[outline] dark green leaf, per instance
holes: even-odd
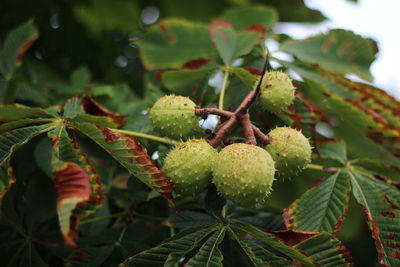
[[[320,22],[325,20],[326,18],[320,11],[313,9],[308,8],[306,4],[305,4],[303,0],[284,0],[286,1],[278,0],[269,0],[267,4],[276,8],[279,14],[280,21],[285,22]],[[263,1],[258,1],[263,3]]]
[[[171,224],[176,228],[183,229],[212,223],[217,221],[215,218],[207,214],[200,212],[185,210],[182,211],[178,213],[173,213],[170,219]]]
[[[25,127],[16,129],[3,133],[0,137],[0,165],[2,165],[11,155],[17,148],[25,144],[34,137],[51,130],[55,128],[55,125],[51,124],[45,124],[45,125]]]
[[[264,267],[266,263],[267,264],[274,267],[286,267],[293,266],[293,263],[287,259],[276,255],[264,248],[254,242],[247,240],[243,239],[245,240],[242,240],[242,244],[249,247],[254,255],[254,256],[258,258],[264,262]]]
[[[188,265],[189,267],[193,266],[194,267],[222,267],[223,256],[221,252],[218,247],[222,241],[225,235],[225,227],[223,227],[217,231],[215,231],[201,247],[194,257],[189,260]]]
[[[247,243],[246,240],[241,240],[235,232],[230,229],[227,229],[230,231],[228,232],[239,245],[245,253],[246,255],[254,266],[259,267],[264,266],[267,264],[262,259],[257,256],[256,255],[251,248]],[[264,256],[266,255],[265,253]]]
[[[246,223],[236,221],[229,226],[234,230],[237,230],[241,232],[246,233],[252,236],[256,239],[263,243],[264,243],[285,255],[293,259],[298,261],[307,266],[314,266],[313,262],[308,257],[304,255],[298,250],[287,245],[282,241],[276,237],[272,234],[264,232]]]
[[[138,266],[172,266],[179,261],[179,259],[187,253],[191,251],[197,244],[207,236],[212,233],[218,230],[219,226],[202,226],[204,227],[191,228],[181,232],[162,243],[156,247],[150,249],[142,252],[134,256],[127,259],[120,265],[121,267]]]

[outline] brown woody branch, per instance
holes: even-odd
[[[249,107],[250,107],[257,95],[257,91],[251,91],[245,98],[239,106],[234,112],[223,110],[216,108],[202,108],[196,107],[195,112],[196,115],[205,119],[210,114],[218,115],[222,119],[220,124],[216,128],[212,138],[208,140],[209,144],[214,147],[217,147],[221,142],[225,140],[235,126],[240,123],[241,125],[248,144],[257,144],[257,138],[263,144],[268,144],[270,141],[270,137],[266,135],[258,128],[252,124],[250,120],[250,116],[248,112]]]
[[[243,129],[244,134],[247,140],[246,143],[256,145],[257,143],[257,138],[263,144],[268,144],[270,141],[270,137],[266,135],[258,128],[251,123],[248,111],[251,106],[259,95],[261,90],[262,81],[266,72],[269,68],[269,52],[267,49],[267,55],[260,79],[255,90],[250,92],[243,100],[236,110],[232,112],[215,108],[204,108],[196,107],[195,112],[196,116],[206,119],[209,114],[213,114],[221,117],[220,123],[217,126],[214,133],[208,141],[211,146],[216,147],[223,141],[225,140],[235,126],[240,123]]]

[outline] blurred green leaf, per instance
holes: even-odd
[[[134,43],[138,45],[141,59],[146,69],[151,70],[169,68],[177,68],[190,60],[199,59],[206,59],[215,56],[216,52],[210,39],[208,28],[205,24],[197,23],[182,19],[168,19],[162,21],[155,25],[151,26],[142,38]]]
[[[336,143],[331,142],[327,142],[320,145],[319,145],[318,149],[321,156],[321,157],[325,158],[329,158],[337,161],[345,165],[347,161],[346,143],[342,142],[334,142]]]
[[[280,21],[285,22],[309,22],[313,23],[320,22],[324,21],[326,18],[320,11],[313,9],[308,8],[304,1],[305,0],[286,0],[284,1],[280,0],[269,0],[267,3],[275,8],[278,12]],[[266,2],[260,0],[255,2],[264,4]]]
[[[25,53],[34,42],[39,36],[39,32],[32,19],[20,25],[8,33],[5,40],[0,53],[0,72],[3,76],[7,80],[11,78],[16,68],[22,64]]]
[[[74,11],[76,17],[81,22],[94,34],[98,34],[104,31],[108,31],[115,30],[125,34],[129,34],[138,29],[141,22],[140,21],[139,7],[136,1],[117,0],[112,2],[112,4],[106,0],[92,0],[88,5],[76,5]]]
[[[228,21],[232,24],[235,30],[241,30],[245,29],[254,25],[259,25],[264,26],[266,31],[270,28],[275,25],[278,20],[278,15],[275,9],[269,7],[263,6],[244,6],[242,7],[237,7],[226,10],[222,15],[221,19]]]
[[[215,21],[210,25],[210,30],[211,38],[217,49],[221,58],[226,65],[230,65],[235,58],[248,54],[254,47],[258,42],[260,37],[257,33],[251,32],[237,32],[233,29],[231,24],[227,22],[223,21]]]
[[[331,30],[326,34],[322,34],[302,40],[290,40],[286,41],[281,45],[280,50],[294,55],[303,61],[312,64],[317,64],[327,70],[344,74],[348,74],[352,73],[356,74],[361,78],[369,81],[373,80],[369,70],[371,64],[375,59],[376,49],[376,43],[369,39],[365,39],[358,35],[357,35],[350,31],[342,30]]]

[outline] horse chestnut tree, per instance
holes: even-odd
[[[59,14],[46,12],[31,14],[35,19],[22,22],[22,16],[1,16],[0,21],[6,25],[21,24],[12,29],[0,29],[0,253],[0,266],[352,266],[400,266],[400,145],[400,102],[385,92],[365,82],[352,81],[347,74],[352,74],[369,83],[372,79],[369,69],[377,51],[375,42],[349,31],[337,29],[302,40],[293,40],[290,36],[273,32],[279,16],[284,21],[322,21],[324,16],[305,7],[302,1],[270,1],[270,6],[232,2],[225,6],[207,0],[194,7],[191,1],[158,1],[162,21],[152,17],[156,7],[146,7],[139,1],[108,1],[51,5]],[[278,51],[291,55],[291,60],[283,60],[265,46],[273,39],[278,45]],[[144,8],[141,17],[136,12],[139,7]]]

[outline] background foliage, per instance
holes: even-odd
[[[376,42],[340,28],[305,40],[292,40],[289,36],[272,32],[278,21],[318,23],[326,18],[318,12],[307,8],[301,0],[279,1],[123,1],[6,1],[1,2],[0,31],[0,164],[1,213],[0,222],[0,261],[5,266],[115,266],[123,262],[128,266],[155,266],[187,263],[191,266],[291,266],[295,263],[307,266],[346,266],[353,262],[358,266],[396,266],[400,264],[399,239],[400,103],[380,89],[347,79],[346,74],[354,73],[366,81],[372,80],[369,68],[377,53]],[[171,209],[171,187],[161,176],[142,168],[143,162],[160,166],[171,145],[145,138],[138,138],[144,147],[120,129],[157,136],[150,124],[147,110],[160,96],[172,93],[189,96],[202,107],[218,104],[218,88],[208,81],[218,73],[229,73],[229,84],[224,103],[224,108],[233,109],[252,88],[264,61],[264,40],[269,38],[279,41],[279,50],[291,54],[294,60],[286,61],[271,57],[285,71],[290,70],[298,73],[296,101],[289,110],[278,115],[261,111],[256,104],[251,110],[252,121],[265,132],[277,126],[289,125],[302,130],[314,145],[313,165],[291,181],[276,181],[266,204],[252,209],[243,209],[220,197],[212,186],[196,199],[173,199],[179,213]],[[234,133],[237,142],[243,140],[239,131]],[[226,204],[226,216],[221,216],[222,207]],[[204,136],[199,127],[197,137]]]

